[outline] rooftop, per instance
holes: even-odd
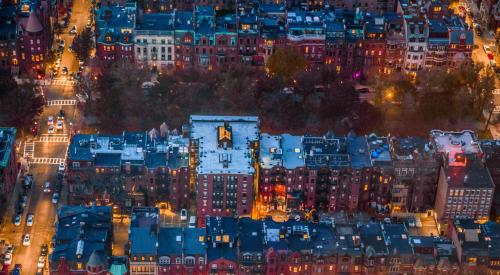
[[[367,138],[371,161],[374,166],[385,166],[390,165],[392,160],[391,155],[389,151],[389,145],[387,137],[380,137],[374,134],[370,134]]]
[[[481,154],[481,149],[475,135],[473,131],[466,130],[459,132],[450,132],[438,130],[431,130],[431,140],[437,152],[443,154],[446,158],[447,164],[450,166],[465,166],[464,154],[474,154],[478,155]]]
[[[191,133],[191,139],[198,142],[199,158],[199,164],[196,169],[198,174],[254,174],[254,170],[251,152],[252,143],[259,140],[259,121],[258,117],[248,116],[203,116],[193,115],[190,117]]]
[[[494,188],[494,183],[488,170],[479,157],[472,155],[466,155],[464,160],[465,166],[444,166],[445,171],[444,171],[450,186],[458,187],[463,186],[463,187],[482,188]]]
[[[344,136],[336,136],[332,133],[328,133],[323,136],[309,136],[307,135],[303,137],[303,143],[305,158],[305,163],[307,167],[314,169],[324,167],[328,167],[335,168],[348,166],[350,163],[349,159],[347,138]]]
[[[131,219],[130,228],[140,227],[149,229],[154,227],[155,228],[158,226],[159,222],[159,210],[158,208],[150,207],[134,207],[131,211]]]

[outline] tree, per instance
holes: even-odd
[[[306,61],[303,55],[297,50],[293,48],[279,48],[275,53],[270,56],[266,66],[270,74],[281,77],[287,82],[297,73],[302,70],[306,67]]]
[[[27,127],[31,126],[34,122],[36,118],[43,111],[44,101],[43,97],[37,92],[40,89],[38,85],[31,81],[18,84],[11,78],[9,73],[9,76],[2,76],[0,83],[0,111],[3,115],[0,117],[1,121],[1,125],[17,127],[22,130]]]
[[[490,103],[493,98],[493,91],[495,87],[495,73],[491,67],[487,65],[483,70],[481,74],[477,83],[472,90],[474,97],[475,109],[476,115],[479,119],[481,117],[486,106]]]
[[[86,62],[90,55],[90,52],[93,46],[92,36],[91,31],[87,29],[76,35],[73,41],[73,45],[72,46],[75,53],[79,60]]]

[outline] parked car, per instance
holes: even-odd
[[[6,253],[11,254],[13,254],[14,249],[14,245],[10,244],[8,245],[7,245],[6,249]]]
[[[486,54],[488,54],[492,53],[491,48],[487,45],[483,45],[483,49]]]
[[[9,253],[5,254],[4,259],[4,261],[3,259],[5,265],[9,265],[12,264],[12,254],[7,254]]]
[[[43,191],[44,193],[48,193],[52,190],[50,190],[50,185],[51,185],[49,181],[46,181],[43,186]]]
[[[40,268],[44,268],[45,266],[45,258],[44,256],[40,256],[38,260],[37,267]]]
[[[47,125],[53,125],[54,123],[54,117],[53,116],[49,116],[47,120]]]
[[[23,241],[23,246],[29,246],[31,243],[31,238],[30,234],[26,234],[25,236],[24,234]]]
[[[15,216],[14,221],[14,225],[16,226],[20,226],[21,222],[21,214],[20,216],[19,214]]]
[[[73,25],[70,31],[70,34],[76,35],[77,34],[76,25]]]
[[[416,223],[415,218],[411,217],[408,219],[408,223],[409,227],[415,227],[416,225]]]
[[[58,171],[58,172],[63,173],[64,173],[65,169],[65,164],[66,163],[62,162],[60,164],[59,162]]]
[[[68,73],[68,69],[66,66],[62,68],[62,73],[63,75],[67,75]]]
[[[53,194],[52,199],[52,203],[57,204],[59,199],[59,195],[57,192]]]
[[[40,251],[41,256],[47,256],[48,252],[48,246],[47,244],[43,244],[41,247],[41,253]]]
[[[31,227],[32,225],[33,227],[34,219],[34,215],[32,214],[28,214],[27,217],[26,225]]]
[[[16,264],[13,270],[13,275],[20,275],[22,270],[22,265],[20,264]]]

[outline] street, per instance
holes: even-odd
[[[30,163],[28,173],[33,175],[34,183],[31,189],[27,191],[28,200],[19,226],[13,225],[13,219],[17,205],[17,196],[23,189],[20,182],[16,185],[13,197],[3,221],[0,233],[0,239],[14,245],[13,259],[10,270],[17,264],[22,264],[22,274],[37,274],[37,264],[42,244],[49,244],[54,232],[54,224],[57,213],[57,204],[52,203],[52,199],[57,180],[58,167],[61,162],[65,162],[68,147],[72,131],[76,131],[73,126],[78,123],[81,116],[76,104],[73,82],[69,81],[64,76],[51,81],[46,81],[47,85],[43,86],[44,93],[47,104],[38,121],[39,128],[37,137],[30,135],[25,139],[19,154]],[[69,31],[73,25],[77,25],[77,31],[83,30],[89,17],[90,0],[75,0],[69,25],[61,36],[65,41],[66,46],[61,58],[61,67],[67,67],[70,72],[76,72],[79,65],[75,55],[67,50],[75,35],[70,35]],[[22,246],[22,237],[26,234],[31,234],[31,244],[27,246]],[[64,116],[62,129],[57,129],[56,124],[62,109],[64,112]],[[53,116],[54,133],[48,133],[48,116]],[[26,220],[29,213],[35,214],[33,226],[26,226]],[[51,184],[51,192],[43,193],[43,186],[48,180]],[[65,187],[63,184],[59,204],[65,203]],[[43,274],[48,273],[47,265]]]

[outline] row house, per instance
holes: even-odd
[[[107,67],[118,61],[125,62],[134,62],[134,39],[133,37],[136,25],[136,3],[127,2],[125,6],[111,5],[113,6],[103,6],[99,9],[96,10],[95,23],[96,57],[97,55],[101,67]]]
[[[199,226],[204,226],[206,216],[221,216],[226,217],[251,215],[254,197],[255,157],[259,139],[259,117],[246,116],[213,116],[191,115],[190,120],[190,152],[191,156],[190,163],[193,163],[193,185],[196,185],[197,217]]]
[[[238,30],[237,17],[234,15],[230,14],[223,17],[217,18],[217,21],[215,33],[215,45],[216,43],[215,54],[216,55],[215,66],[222,67],[226,65],[235,64],[239,63],[238,44]]]
[[[259,146],[259,180],[256,193],[256,202],[254,211],[265,214],[270,211],[276,210],[285,212],[286,211],[303,209],[303,191],[308,185],[309,171],[305,166],[305,162],[303,156],[303,148],[302,137],[287,134],[277,135],[261,134]]]
[[[384,16],[385,20],[386,38],[386,47],[384,65],[384,73],[389,74],[402,71],[403,67],[406,49],[406,38],[405,33],[404,22],[403,18],[401,14],[396,14],[393,16]]]
[[[497,272],[499,265],[498,255],[500,227],[497,223],[491,222],[481,224],[473,220],[456,220],[449,233],[450,238],[432,236],[410,235],[404,223],[398,223],[367,221],[354,224],[322,221],[318,223],[311,223],[295,220],[276,222],[269,218],[264,220],[255,220],[248,218],[216,217],[206,217],[206,228],[158,227],[151,226],[143,212],[141,226],[136,215],[130,234],[131,245],[130,264],[131,270],[143,266],[141,273],[132,271],[131,274],[182,274],[363,274],[405,273],[410,274],[473,274],[485,269],[490,272]],[[136,228],[149,228],[153,231],[144,231],[144,242],[135,245],[132,241],[138,242]],[[150,267],[157,267],[155,272]]]
[[[159,70],[162,70],[173,67],[175,61],[174,30],[174,19],[172,14],[162,14],[145,14],[139,18],[135,28],[135,46],[135,57],[136,63],[140,66],[144,66]]]
[[[376,72],[382,72],[385,64],[384,63],[386,52],[386,39],[385,18],[382,16],[378,16],[376,17],[372,17],[367,19],[365,26],[364,34],[365,36],[363,45],[364,47],[364,68],[370,69]]]
[[[156,275],[158,266],[158,254],[157,250],[159,245],[159,237],[158,235],[160,223],[160,213],[158,208],[148,207],[135,207],[131,209],[128,241],[127,248],[128,246],[129,266],[129,275]]]
[[[394,175],[397,183],[393,185],[391,192],[391,212],[424,212],[433,209],[434,203],[434,197],[428,194],[435,194],[437,187],[437,177],[439,169],[439,162],[434,151],[431,147],[428,141],[422,138],[414,137],[398,138],[400,137],[391,137],[390,142],[390,149],[393,161],[394,171]]]
[[[257,15],[251,14],[246,14],[238,17],[238,51],[241,59],[241,63],[249,65],[253,64],[255,65],[264,64],[262,59],[258,54],[258,50],[260,43],[261,39],[260,35],[259,22]]]
[[[158,259],[157,272],[158,275],[189,274],[197,275],[206,274],[207,258],[207,242],[205,239],[205,230],[201,228],[184,228],[174,227],[175,228],[160,227],[158,234],[158,242],[157,255]]]
[[[453,243],[456,247],[457,255],[462,274],[475,274],[483,272],[493,274],[500,272],[500,237],[499,233],[500,227],[498,223],[492,222],[480,223],[474,219],[461,218],[455,220],[452,224],[448,233]]]
[[[188,139],[175,133],[162,136],[153,130],[148,133],[144,132],[125,132],[121,135],[76,135],[72,138],[67,160],[68,174],[69,200],[76,203],[85,203],[94,202],[100,204],[114,203],[126,212],[133,205],[145,205],[147,200],[150,204],[159,203],[165,203],[173,210],[178,210],[186,206],[190,192],[189,181],[188,156]]]
[[[194,27],[192,22],[194,21],[193,12],[185,11],[179,11],[175,13],[174,20],[175,21],[174,26],[175,26],[174,33],[175,43],[174,41],[175,49],[175,62],[176,68],[182,69],[194,65]]]
[[[313,209],[328,211],[338,211],[343,210],[348,211],[352,211],[357,203],[358,199],[359,181],[356,181],[355,176],[350,169],[349,165],[348,144],[345,136],[336,136],[330,132],[323,136],[304,136],[303,141],[305,164],[310,171],[309,183],[304,190],[305,202],[305,207],[309,209]]]
[[[307,62],[312,65],[322,63],[324,58],[325,50],[325,33],[323,13],[321,12],[303,12],[296,11],[287,13],[287,38],[288,46],[291,46],[299,50],[299,52],[303,54]]]
[[[275,53],[278,48],[284,48],[287,44],[287,35],[285,29],[285,25],[282,18],[274,18],[266,17],[261,20],[261,42],[259,46],[259,55],[263,58],[263,62],[266,63],[271,55]]]

